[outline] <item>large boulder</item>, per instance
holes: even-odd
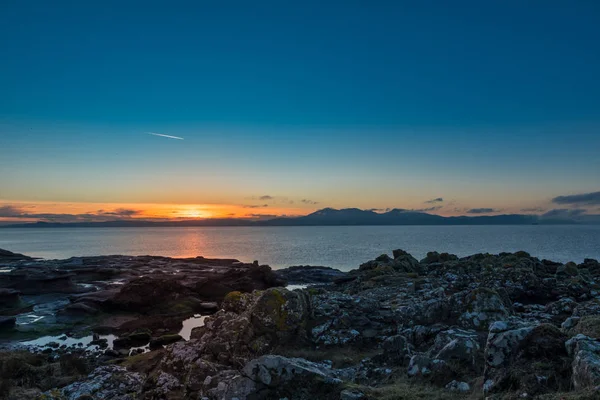
[[[497,323],[493,325],[489,335],[485,353],[486,367],[484,375],[484,392],[489,393],[510,390],[528,393],[530,395],[536,395],[550,391],[569,390],[571,380],[570,359],[565,348],[566,335],[553,325],[543,324],[536,326],[512,327],[512,329]]]
[[[508,319],[510,312],[505,303],[505,301],[496,290],[481,287],[470,292],[466,297],[464,301],[466,310],[459,316],[459,322],[462,327],[479,330],[487,330],[490,324],[496,321]]]
[[[100,367],[93,371],[85,380],[76,382],[64,387],[59,390],[53,390],[45,393],[43,398],[51,400],[69,400],[92,399],[133,400],[138,399],[142,390],[145,377],[142,373],[128,372],[125,368],[113,365]]]
[[[573,357],[572,368],[572,384],[575,389],[581,389],[597,387],[600,383],[600,341],[594,339],[579,333],[578,335],[570,339],[565,343],[566,351]]]
[[[596,339],[600,339],[600,315],[587,315],[580,318],[574,317],[569,319],[570,323],[565,326],[569,335],[574,336],[581,334]]]
[[[394,258],[391,264],[394,269],[398,271],[410,273],[421,273],[422,271],[421,265],[419,263],[413,256],[406,252],[402,250],[398,249],[393,251]]]
[[[273,355],[266,355],[248,362],[239,374],[233,371],[224,371],[209,379],[205,380],[206,386],[202,393],[210,399],[276,399],[285,398],[301,400],[318,399],[338,399],[342,381],[337,376],[336,372],[327,364],[316,363],[297,358],[289,358]]]
[[[434,359],[442,360],[448,363],[453,363],[458,368],[464,371],[455,371],[466,373],[471,371],[478,372],[483,368],[481,362],[483,354],[479,338],[477,332],[470,330],[452,329],[441,332],[437,335],[433,346],[429,351],[430,356]]]
[[[192,297],[192,292],[187,288],[174,279],[160,279],[147,277],[143,277],[131,281],[124,285],[116,295],[107,303],[108,307],[124,310],[146,313],[153,313],[176,314],[179,310],[183,313],[188,313],[200,307],[201,301]]]
[[[0,250],[0,262],[8,262],[21,261],[34,260],[31,257],[18,253],[11,252],[7,250],[1,249]]]
[[[16,326],[16,319],[15,317],[7,316],[0,316],[0,332],[4,330],[8,330],[11,329]]]
[[[277,345],[288,344],[292,342],[297,343],[307,339],[307,324],[311,309],[308,295],[303,291],[290,291],[283,288],[272,288],[264,291],[247,294],[238,293],[230,295],[224,303],[225,309],[206,319],[205,324],[194,337],[200,341],[201,347],[207,356],[223,362],[238,357],[255,357],[264,354]]]
[[[13,309],[19,307],[21,303],[21,299],[20,296],[21,292],[17,290],[4,288],[4,289],[0,288],[0,311],[8,309]]]

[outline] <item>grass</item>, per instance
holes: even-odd
[[[390,384],[375,388],[363,386],[355,386],[351,387],[359,390],[365,394],[368,399],[379,400],[474,400],[484,398],[479,394],[450,392],[444,388],[430,386],[412,382],[403,379]]]

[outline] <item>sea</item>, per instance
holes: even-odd
[[[392,249],[404,249],[420,260],[429,251],[447,252],[462,256],[483,252],[496,253],[523,250],[539,258],[562,262],[573,261],[579,263],[585,258],[600,259],[600,225],[521,225],[495,226],[317,226],[295,227],[192,227],[94,228],[0,228],[0,248],[44,259],[63,259],[76,256],[119,255],[156,255],[174,257],[195,257],[234,258],[246,262],[257,260],[276,269],[297,265],[311,265],[328,266],[347,271],[384,253],[391,255]]]

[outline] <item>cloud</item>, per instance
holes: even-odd
[[[270,206],[268,204],[264,204],[262,205],[244,205],[241,207],[246,208],[262,208]]]
[[[272,196],[268,195],[264,195],[257,198],[260,200],[272,200],[275,198]]]
[[[79,214],[61,213],[31,213],[27,211],[22,207],[17,207],[10,205],[0,206],[0,217],[5,218],[31,220],[38,220],[48,222],[101,222],[109,220],[122,219],[128,219],[138,214],[142,211],[137,210],[120,208],[111,211],[99,210],[95,212],[91,212]]]
[[[163,137],[171,139],[184,140],[184,138],[175,136],[167,135],[158,133],[150,132],[146,132],[147,134],[156,136]]]
[[[574,218],[582,216],[586,214],[588,210],[582,209],[566,209],[553,209],[543,214],[542,217],[547,218]]]
[[[524,212],[530,212],[537,213],[547,211],[543,208],[539,207],[533,207],[531,208],[523,208],[519,211]]]
[[[442,202],[444,201],[443,198],[439,197],[434,199],[433,199],[423,202],[426,203],[432,204],[435,203]]]
[[[243,217],[246,218],[258,220],[267,220],[275,218],[280,217],[280,215],[272,214],[247,214]]]
[[[0,217],[18,217],[22,212],[21,210],[13,206],[10,205],[0,206]]]
[[[301,202],[305,204],[315,205],[319,203],[316,201],[311,200],[307,199],[302,199]]]
[[[425,208],[419,209],[414,209],[411,211],[422,212],[427,212],[436,211],[444,207],[442,206],[434,206],[432,207]]]
[[[100,214],[107,215],[111,215],[123,217],[128,217],[139,214],[140,212],[139,210],[127,209],[120,208],[113,211],[109,211],[109,212],[104,211]]]
[[[552,199],[552,202],[556,204],[567,204],[590,205],[600,205],[600,191],[594,192],[582,194],[572,195],[559,196]]]
[[[475,208],[465,211],[469,214],[483,214],[497,212],[498,210],[491,208]]]

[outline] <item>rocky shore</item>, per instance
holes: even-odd
[[[0,333],[11,343],[25,335],[71,330],[64,340],[92,332],[92,342],[73,347],[56,343],[43,349],[11,350],[0,353],[0,397],[15,399],[267,399],[529,399],[600,399],[600,264],[595,260],[563,264],[536,258],[526,253],[478,254],[463,258],[433,251],[420,261],[400,249],[381,256],[347,273],[323,267],[295,267],[274,272],[267,266],[240,263],[236,260],[172,259],[161,257],[89,257],[55,261],[39,260],[0,251]],[[31,330],[20,324],[28,314],[38,312],[46,304],[51,322]],[[185,339],[178,334],[187,319],[211,313]],[[313,284],[304,289],[285,290],[285,283]]]

